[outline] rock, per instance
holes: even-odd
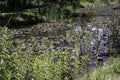
[[[114,10],[120,9],[120,4],[118,4],[114,6],[111,8]]]
[[[120,80],[120,76],[119,78],[114,79],[116,80]]]

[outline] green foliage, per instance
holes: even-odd
[[[42,80],[47,80],[45,79],[50,80],[60,80],[60,72],[61,74],[60,70],[61,72],[60,65],[57,65],[57,63],[54,63],[53,58],[55,56],[51,56],[46,53],[44,54],[39,55],[41,56],[36,57],[34,62],[33,65],[34,75],[34,79],[37,80],[41,79]]]
[[[10,30],[5,27],[3,28],[1,28],[0,33],[0,69],[0,79],[5,80],[31,80],[29,79],[36,80],[69,80],[73,80],[77,74],[78,66],[77,58],[77,54],[74,50],[74,52],[72,52],[72,49],[67,49],[63,52],[59,51],[59,50],[57,51],[51,48],[50,50],[48,49],[50,46],[50,44],[47,38],[43,38],[42,40],[42,44],[40,48],[41,49],[43,54],[40,54],[38,51],[39,55],[35,55],[34,51],[36,47],[32,44],[31,46],[26,45],[28,46],[28,48],[25,47],[27,46],[21,41],[14,42],[12,39],[13,36]],[[34,42],[34,38],[33,41]]]
[[[0,35],[0,43],[1,41],[0,46],[0,79],[5,80],[18,79],[19,80],[24,78],[23,75],[25,75],[25,70],[23,70],[25,65],[23,63],[25,62],[21,62],[20,57],[20,55],[15,53],[11,51],[14,47],[12,45],[11,37],[12,37],[9,30],[8,29],[4,27],[0,32],[1,32]]]

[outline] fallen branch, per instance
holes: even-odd
[[[12,19],[13,15],[11,15],[6,24],[4,27],[5,27],[9,24]]]

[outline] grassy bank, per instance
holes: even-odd
[[[96,68],[90,70],[89,74],[85,74],[83,78],[82,76],[75,80],[89,80],[87,79],[94,80],[120,80],[120,59],[119,55],[116,57],[110,57],[106,63],[104,63],[104,66]]]

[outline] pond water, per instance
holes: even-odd
[[[101,25],[100,27],[99,24],[95,25],[91,22],[92,23],[87,23],[83,26],[79,25],[72,27],[74,28],[68,29],[70,28],[64,29],[57,29],[49,31],[40,31],[42,30],[38,28],[26,29],[20,30],[19,33],[15,33],[14,38],[17,39],[25,40],[26,41],[25,44],[28,42],[34,37],[36,40],[37,38],[36,42],[39,41],[41,41],[42,37],[48,37],[49,40],[54,42],[54,45],[55,49],[61,49],[59,50],[64,51],[64,48],[67,47],[72,47],[73,49],[77,49],[79,54],[86,55],[87,51],[89,51],[90,55],[90,64],[87,66],[91,67],[95,67],[96,65],[96,61],[97,57],[99,57],[100,57],[103,63],[107,60],[107,56],[106,56],[109,52],[109,41],[108,37],[109,35],[108,30]],[[99,56],[95,57],[96,58],[91,58],[96,55],[97,55]],[[100,24],[102,24],[101,21]],[[17,31],[18,30],[14,31],[17,32]],[[23,45],[25,46],[27,45]]]
[[[106,56],[101,56],[102,61],[103,60],[101,64],[101,65],[97,65],[100,63],[96,63],[96,58],[92,58],[90,59],[90,63],[88,64],[88,68],[92,68],[100,66],[104,64],[107,60],[108,57]]]

